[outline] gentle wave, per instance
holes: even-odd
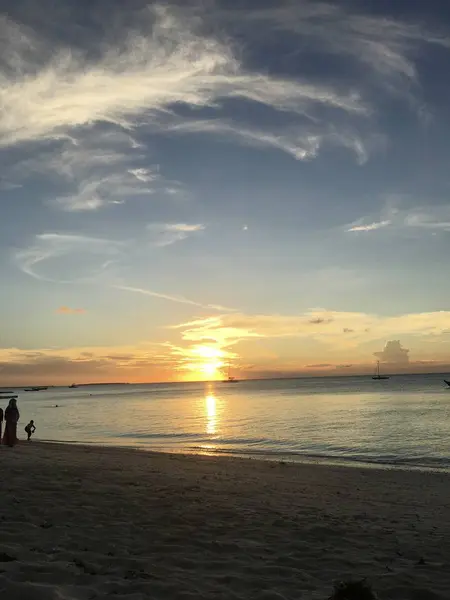
[[[118,434],[117,437],[122,438],[146,440],[144,439],[154,440],[163,439],[184,440],[182,439],[189,440],[196,439],[213,444],[228,445],[237,445],[241,444],[246,445],[290,445],[294,442],[287,440],[275,440],[268,438],[235,438],[211,437],[202,433],[190,433],[186,432],[172,433],[164,433],[160,432],[152,433],[128,433]]]
[[[126,432],[128,433],[117,434],[116,438],[117,437],[121,438],[138,439],[147,439],[151,440],[164,439],[204,439],[206,434],[196,433],[188,433],[184,432],[178,433],[134,433]]]
[[[383,453],[375,454],[368,449],[358,448],[359,452],[349,446],[335,446],[331,451],[315,452],[310,449],[294,449],[297,443],[293,440],[285,440],[266,438],[229,438],[208,436],[203,433],[195,433],[181,432],[179,433],[163,433],[141,434],[126,433],[118,436],[123,439],[146,441],[144,440],[155,441],[161,440],[168,441],[169,445],[161,448],[170,451],[180,451],[180,444],[188,453],[204,453],[220,455],[257,457],[270,460],[282,458],[289,461],[310,460],[316,461],[363,464],[370,465],[408,467],[425,469],[429,468],[443,470],[450,469],[450,460],[442,457],[421,456],[403,456]],[[197,440],[198,445],[188,445],[191,440]],[[138,442],[139,448],[146,448]],[[170,445],[172,439],[175,446]]]
[[[279,450],[253,450],[226,448],[219,448],[207,443],[203,445],[180,447],[164,447],[158,448],[131,443],[118,446],[111,441],[103,440],[91,440],[87,441],[73,440],[41,439],[42,442],[62,444],[69,444],[108,447],[118,447],[158,453],[195,454],[247,458],[256,458],[260,460],[299,463],[307,463],[376,468],[390,469],[431,471],[442,472],[450,472],[450,461],[442,458],[424,457],[411,458],[394,456],[359,456]]]
[[[361,466],[364,465],[386,467],[413,468],[429,470],[450,471],[450,461],[440,458],[423,457],[417,458],[403,458],[395,456],[380,456],[376,457],[364,456],[301,452],[280,450],[252,450],[236,449],[218,448],[207,446],[192,446],[187,448],[194,453],[247,457],[257,457],[261,459],[274,460],[283,460],[292,462],[313,461],[318,461],[330,464],[349,464],[354,463]]]

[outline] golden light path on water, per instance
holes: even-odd
[[[216,433],[217,419],[217,402],[216,398],[212,395],[207,395],[205,399],[206,423],[206,433],[209,435],[213,435]]]
[[[207,436],[213,436],[217,435],[220,424],[221,407],[221,402],[215,394],[215,390],[213,385],[208,385],[205,390],[204,404],[205,432]],[[213,443],[209,442],[207,443],[201,444],[201,448],[205,451],[213,451],[218,447]]]

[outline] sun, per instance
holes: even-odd
[[[218,361],[213,361],[215,362],[205,362],[202,366],[201,364],[200,369],[204,375],[210,379],[213,379],[218,375],[220,367],[222,366],[222,363]]]
[[[190,371],[189,379],[217,380],[222,378],[221,371],[224,365],[224,360],[225,354],[223,350],[214,346],[200,344],[190,349],[190,354],[192,359],[187,366],[188,371]]]

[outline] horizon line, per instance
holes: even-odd
[[[292,380],[309,379],[344,378],[366,378],[371,379],[372,375],[366,373],[362,374],[339,374],[334,372],[329,374],[324,373],[317,375],[311,374],[263,377],[237,378],[239,382],[266,381]],[[168,385],[191,384],[203,384],[222,383],[224,379],[215,379],[217,380],[169,381],[139,382],[93,382],[76,384],[76,388],[81,387],[101,386],[130,385],[134,386],[141,385]],[[389,372],[389,377],[420,376],[435,375],[436,377],[448,375],[448,371],[437,372],[429,371],[422,372],[400,371],[398,372]],[[38,387],[55,388],[70,388],[70,384],[49,384],[42,386],[42,384],[38,385],[14,385],[0,387],[0,394],[5,393],[5,389],[22,390],[26,388]]]

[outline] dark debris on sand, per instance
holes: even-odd
[[[329,600],[378,600],[377,596],[368,582],[364,579],[359,581],[341,581],[335,584],[333,592]]]

